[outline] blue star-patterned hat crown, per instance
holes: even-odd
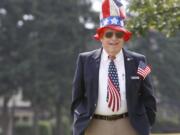
[[[122,27],[124,27],[124,22],[122,18],[118,16],[111,16],[100,20],[100,27],[104,27],[110,25],[116,25]]]

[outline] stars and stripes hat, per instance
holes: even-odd
[[[105,28],[109,28],[117,31],[121,31],[124,32],[124,36],[123,37],[125,41],[128,41],[130,38],[132,34],[132,33],[125,29],[124,26],[124,20],[126,17],[125,9],[124,8],[122,2],[122,0],[103,0],[102,5],[101,11],[100,14],[100,27],[96,30],[96,34],[94,36],[95,39],[100,40],[101,36],[101,32],[102,34]]]

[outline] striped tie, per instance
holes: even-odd
[[[120,106],[120,102],[121,98],[119,84],[117,70],[114,63],[113,59],[111,57],[110,65],[109,63],[108,75],[108,79],[107,94],[107,99],[108,107],[114,112],[119,110]]]

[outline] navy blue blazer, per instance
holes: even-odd
[[[74,120],[73,125],[73,135],[83,135],[85,130],[88,126],[88,125],[92,118],[97,105],[98,93],[99,68],[101,56],[102,48],[89,52],[81,53],[78,57],[76,70],[73,82],[71,112]],[[137,70],[139,61],[144,61],[146,64],[146,59],[143,55],[123,49],[124,59],[125,64],[126,82],[126,95],[128,112],[130,121],[135,130],[141,135],[149,135],[150,128],[153,124],[155,120],[156,104],[155,99],[153,95],[153,88],[151,83],[150,74],[144,80],[140,78],[141,79],[133,79],[133,76],[137,76]]]

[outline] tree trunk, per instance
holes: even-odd
[[[10,97],[8,96],[4,96],[4,99],[2,111],[2,120],[3,122],[2,123],[3,133],[1,134],[6,135],[10,135],[8,134],[9,126],[9,113],[8,104]]]
[[[39,131],[38,122],[39,118],[38,117],[38,111],[37,107],[33,107],[34,114],[33,117],[33,135],[39,135]]]
[[[63,130],[61,122],[62,122],[62,121],[61,117],[62,119],[61,113],[61,109],[59,104],[56,104],[56,122],[55,135],[64,135],[63,131],[61,130]]]
[[[9,117],[9,127],[10,131],[9,129],[9,135],[15,135],[14,131],[15,123],[14,118],[16,106],[16,102],[14,98],[13,99],[13,104],[11,109],[9,113],[10,114]]]
[[[6,134],[10,135],[13,135],[13,123],[14,123],[13,119],[14,113],[13,115],[14,111],[13,113],[13,107],[9,109],[9,116],[8,120],[9,118],[8,123],[8,133]]]

